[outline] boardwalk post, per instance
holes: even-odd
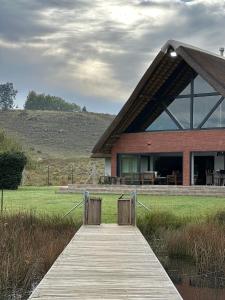
[[[83,224],[86,225],[100,225],[101,223],[101,198],[90,198],[90,196],[88,192],[86,190],[84,193],[84,211]]]
[[[118,199],[118,225],[130,225],[131,223],[131,200],[129,199]]]
[[[100,225],[101,223],[101,198],[89,198],[88,201],[88,217],[87,224],[90,225]]]
[[[136,192],[132,192],[130,198],[131,199],[118,199],[118,225],[131,225],[136,226],[136,203],[137,199]]]

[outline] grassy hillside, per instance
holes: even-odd
[[[19,111],[10,111],[4,112],[0,111],[0,129],[3,129],[10,138],[14,137],[17,142],[22,145],[23,149],[29,154],[30,160],[23,177],[23,184],[30,185],[44,185],[48,184],[55,185],[66,185],[72,182],[78,183],[93,182],[92,171],[96,174],[95,178],[103,174],[103,160],[99,159],[98,160],[90,159],[91,150],[103,132],[109,125],[113,119],[112,115],[83,112],[64,112],[42,111],[31,111],[21,110]],[[71,170],[73,167],[73,175]]]
[[[34,156],[37,156],[45,159],[50,158],[70,158],[80,156],[89,156],[94,145],[98,139],[113,119],[113,116],[105,114],[74,112],[33,111],[21,110],[19,111],[14,111],[0,112],[0,128],[3,128],[10,136],[14,136],[23,146],[27,150]]]

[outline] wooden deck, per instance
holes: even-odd
[[[131,226],[119,226],[115,224],[104,224],[97,226],[89,225],[82,226],[35,290],[29,299],[53,300],[72,299],[108,299],[112,300],[125,299],[158,299],[170,300],[182,299],[163,268],[137,227]]]

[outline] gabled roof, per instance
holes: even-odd
[[[150,118],[155,119],[160,112],[157,106],[157,98],[164,95],[168,98],[174,99],[188,84],[193,73],[201,75],[215,90],[225,97],[225,58],[221,56],[203,50],[174,40],[169,40],[163,47],[143,76],[128,100],[111,124],[104,133],[95,146],[92,151],[92,157],[105,157],[110,156],[112,147],[123,132],[128,132],[132,128],[133,132],[138,124],[138,117],[143,121],[143,127],[145,123],[144,114],[146,110],[150,111]],[[171,50],[177,52],[177,57],[172,57],[168,54]],[[145,121],[149,123],[149,118]]]

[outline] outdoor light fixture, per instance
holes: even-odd
[[[169,53],[171,57],[177,57],[177,53],[176,52],[172,50],[173,51],[169,51],[171,52]]]

